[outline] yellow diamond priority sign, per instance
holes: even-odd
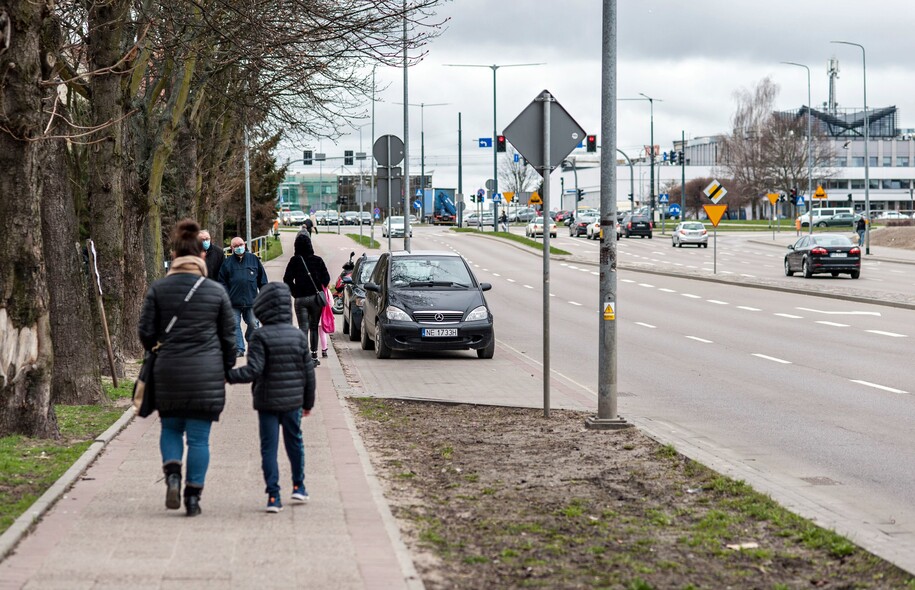
[[[813,198],[818,199],[828,199],[827,194],[824,190],[821,185],[818,185],[815,192],[814,193]]]
[[[727,194],[727,190],[716,180],[713,180],[704,190],[704,192],[711,201],[716,204]]]

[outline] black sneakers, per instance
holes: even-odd
[[[318,360],[317,353],[313,351],[312,356],[313,363],[315,367],[320,366],[320,361]]]
[[[181,477],[180,473],[171,473],[166,476],[167,493],[166,496],[166,508],[171,509],[179,509],[181,505],[180,499]]]

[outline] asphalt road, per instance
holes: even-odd
[[[618,275],[617,323],[619,350],[617,371],[620,415],[702,449],[768,486],[798,499],[798,506],[883,556],[908,555],[907,569],[915,571],[915,452],[911,450],[915,411],[915,374],[909,360],[915,325],[911,310],[623,270]],[[380,361],[354,343],[343,342],[343,361],[368,394],[536,406],[542,404],[542,259],[516,246],[440,228],[417,228],[412,248],[458,250],[473,266],[479,280],[494,284],[486,296],[495,316],[498,345],[493,361],[478,360],[473,352],[396,356],[391,361]],[[550,326],[553,406],[596,411],[599,305],[597,266],[553,261],[551,267]],[[783,277],[779,250],[734,236],[719,236],[718,271],[770,277],[803,288],[804,279]],[[620,262],[637,257],[670,271],[679,268],[707,269],[714,249],[671,249],[669,237],[619,241]],[[836,285],[874,281],[873,291],[912,288],[915,268],[892,264],[895,273],[864,271],[860,280],[825,278]],[[579,254],[597,253],[597,243],[561,235],[555,245]]]

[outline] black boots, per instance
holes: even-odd
[[[320,365],[321,364],[317,356],[317,352],[315,351],[316,352],[312,352],[312,358],[314,367],[316,367]]]
[[[180,508],[181,474],[181,463],[169,463],[163,466],[167,488],[165,505],[169,509],[176,509]]]
[[[184,499],[187,517],[192,517],[201,514],[201,510],[199,502],[202,489],[203,488],[187,485],[184,490]]]

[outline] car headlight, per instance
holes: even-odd
[[[394,306],[389,306],[386,310],[386,315],[387,319],[395,321],[412,321],[409,315],[401,309]]]
[[[477,321],[484,320],[488,319],[488,311],[486,306],[479,306],[470,312],[466,317],[465,321]]]

